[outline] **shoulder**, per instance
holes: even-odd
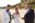
[[[33,13],[34,13],[34,9],[30,9],[30,12]]]
[[[32,11],[34,11],[34,9],[29,9]]]

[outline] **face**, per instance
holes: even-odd
[[[30,5],[26,4],[24,8],[30,8]]]
[[[11,8],[7,7],[6,6],[6,10],[9,10]]]
[[[15,12],[18,13],[18,9],[15,9]]]
[[[17,5],[15,10],[16,12],[17,13],[18,13],[18,9],[20,5]]]
[[[24,7],[24,3],[22,3],[21,5],[22,9]]]
[[[17,5],[16,8],[19,8],[19,5]]]

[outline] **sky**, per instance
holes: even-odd
[[[17,4],[21,2],[21,0],[0,0],[0,7],[3,7],[8,5],[8,4],[13,6],[13,5]]]

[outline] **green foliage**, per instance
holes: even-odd
[[[32,8],[35,8],[35,4],[32,4]]]

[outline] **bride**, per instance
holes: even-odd
[[[13,13],[12,18],[13,18],[15,23],[19,23],[19,15],[18,8],[15,8],[15,13]]]

